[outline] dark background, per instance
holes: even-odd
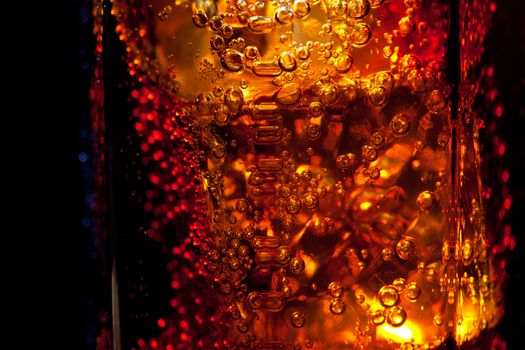
[[[31,63],[22,67],[33,78],[31,84],[24,78],[12,88],[20,90],[22,98],[17,106],[30,117],[19,117],[19,127],[4,131],[13,132],[30,129],[24,140],[16,139],[20,143],[26,143],[31,151],[24,151],[16,141],[11,143],[11,148],[21,148],[22,154],[6,161],[10,175],[20,182],[20,191],[9,201],[9,205],[17,215],[12,217],[18,229],[12,233],[21,252],[11,263],[23,268],[12,276],[14,293],[22,296],[10,321],[10,326],[21,333],[19,340],[23,344],[34,342],[40,348],[80,350],[92,350],[98,315],[93,311],[96,271],[93,264],[93,240],[86,221],[88,215],[90,170],[80,153],[85,152],[89,155],[89,104],[88,95],[94,62],[92,30],[87,1],[71,0],[58,6],[42,24],[36,26],[31,37],[22,36],[16,40],[43,41],[44,50],[30,48]],[[525,203],[525,37],[525,2],[513,0],[500,0],[495,13],[493,29],[487,40],[487,62],[494,63],[496,79],[504,109],[500,135],[507,143],[505,166],[510,169],[509,188],[513,198],[510,216],[517,245],[507,264],[510,277],[506,294],[506,313],[498,328],[502,336],[508,343],[508,350],[525,350],[525,290],[522,286],[525,267]],[[38,18],[38,9],[32,9]]]

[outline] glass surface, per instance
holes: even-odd
[[[465,73],[476,66],[489,18],[488,1],[463,2],[410,0],[288,1],[175,1],[113,1],[110,17],[127,54],[112,61],[125,63],[131,82],[106,95],[106,109],[111,112],[113,101],[124,98],[129,114],[107,121],[115,152],[115,168],[109,170],[110,232],[114,256],[113,343],[124,348],[161,349],[217,348],[238,349],[394,349],[437,348],[450,336],[460,345],[497,323],[500,316],[499,281],[492,271],[482,205],[476,118],[471,109],[476,83]]]

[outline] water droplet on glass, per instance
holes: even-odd
[[[288,200],[288,201],[286,205],[286,209],[290,214],[294,214],[300,211],[302,205],[300,199],[295,196],[291,196]]]
[[[292,259],[290,263],[290,271],[295,274],[299,274],[303,272],[305,267],[305,262],[300,258],[296,257]]]
[[[237,210],[241,212],[246,212],[249,206],[249,204],[247,200],[245,199],[241,199],[237,201],[236,206]]]
[[[333,281],[335,282],[331,282],[328,287],[328,291],[331,296],[335,298],[341,297],[344,291],[344,287],[342,283],[338,281]]]
[[[406,280],[403,278],[397,278],[392,282],[392,286],[399,292],[402,292],[406,287]]]
[[[417,299],[421,293],[421,287],[415,282],[411,282],[407,287],[405,292],[405,296],[410,300],[413,301]]]
[[[310,6],[309,1],[305,0],[296,0],[293,5],[293,9],[294,13],[297,18],[302,18],[306,16],[310,13]]]
[[[288,7],[285,6],[278,8],[275,13],[275,19],[281,24],[288,24],[292,22],[293,20],[293,10]]]
[[[319,102],[312,102],[309,106],[308,110],[309,114],[313,116],[317,116],[321,115],[324,109],[321,103]]]
[[[283,51],[279,57],[278,62],[282,70],[290,72],[296,69],[297,65],[295,57],[296,56],[292,53],[287,51]]]
[[[398,306],[394,306],[388,313],[388,315],[387,320],[390,325],[394,327],[399,327],[404,324],[405,320],[406,322],[407,314],[406,312],[402,307]]]
[[[231,113],[235,114],[236,113],[240,110],[244,102],[244,96],[242,90],[238,87],[230,87],[225,91],[224,96],[224,102],[226,106],[227,106]]]
[[[225,49],[221,54],[221,63],[223,67],[232,72],[237,72],[241,71],[244,67],[244,55],[236,50],[230,49]]]
[[[349,71],[352,66],[353,62],[353,60],[351,56],[345,53],[343,53],[336,58],[334,62],[334,66],[336,70],[340,73],[345,73]]]
[[[302,200],[303,206],[307,209],[311,210],[316,208],[318,205],[318,200],[316,196],[312,193],[310,192],[306,192],[308,193],[303,194],[301,198]]]
[[[249,18],[248,23],[248,27],[253,33],[258,34],[270,33],[271,32],[275,29],[276,25],[275,21],[271,18],[270,17],[258,16],[254,16]]]
[[[291,314],[291,322],[292,326],[296,328],[300,328],[304,326],[305,322],[305,315],[301,312],[296,311]]]
[[[192,17],[192,20],[195,26],[199,28],[205,28],[208,22],[208,18],[206,14],[202,11],[198,10],[200,11],[195,12]]]
[[[349,38],[352,43],[353,46],[357,47],[361,47],[367,44],[370,40],[372,35],[372,31],[369,25],[365,23],[360,22],[355,25],[350,33],[350,38]]]
[[[407,238],[403,238],[397,243],[396,248],[396,252],[399,258],[403,260],[407,260],[411,258],[414,255],[415,251],[415,245],[412,240],[411,240]]]
[[[390,120],[389,127],[392,133],[396,136],[401,136],[405,134],[409,131],[410,127],[410,122],[408,116],[404,114],[401,113],[396,115]]]
[[[394,256],[394,249],[391,247],[387,247],[383,248],[381,253],[384,261],[391,261]]]
[[[380,325],[384,323],[385,321],[385,317],[384,310],[375,310],[371,315],[371,319],[373,324],[378,325]]]
[[[448,133],[443,132],[438,135],[437,142],[441,147],[445,147],[448,145],[449,141],[449,137]]]
[[[343,154],[344,155],[341,155],[337,156],[336,160],[336,164],[339,169],[344,170],[349,168],[350,166],[350,160],[348,156]]]
[[[226,125],[229,119],[229,115],[230,111],[224,106],[219,106],[221,107],[216,108],[214,112],[214,119],[219,126],[223,126]]]
[[[371,143],[376,146],[380,146],[384,143],[386,139],[383,133],[378,131],[379,132],[374,132],[371,137]]]
[[[336,298],[331,300],[330,305],[329,307],[331,312],[338,315],[343,313],[344,312],[346,307],[345,303],[342,299]]]
[[[311,140],[315,140],[319,138],[321,134],[321,130],[318,124],[309,124],[306,128],[306,136]]]
[[[362,148],[362,155],[365,160],[371,162],[376,160],[378,156],[378,151],[372,146],[368,145],[364,145]]]
[[[398,27],[399,33],[402,36],[406,36],[413,32],[416,26],[416,23],[414,19],[407,17],[409,16],[404,16],[398,23]]]
[[[423,191],[418,195],[417,199],[417,203],[420,209],[424,210],[428,210],[432,208],[435,203],[436,199],[436,198],[433,192],[429,191]]]
[[[369,100],[372,105],[376,107],[383,107],[387,104],[389,96],[388,92],[386,88],[382,86],[374,86],[368,90],[368,94]]]
[[[391,307],[397,304],[398,300],[399,300],[399,296],[397,291],[393,286],[387,285],[388,286],[383,286],[380,290],[378,294],[378,298],[381,304],[386,307]]]
[[[346,13],[349,16],[357,19],[365,17],[369,12],[370,10],[370,2],[367,0],[349,0],[347,3]]]
[[[217,31],[221,28],[223,23],[221,18],[218,16],[213,16],[209,21],[209,26],[213,31]]]
[[[444,319],[443,315],[440,313],[436,313],[433,318],[433,322],[436,326],[440,326],[443,325]]]

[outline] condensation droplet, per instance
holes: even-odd
[[[397,291],[393,286],[387,285],[381,288],[378,294],[378,298],[381,304],[385,307],[391,307],[396,305],[399,299],[399,296]]]
[[[364,17],[369,13],[370,9],[370,2],[367,0],[350,0],[347,2],[347,6],[346,11],[347,15],[353,18],[359,19]]]
[[[244,51],[245,57],[250,60],[253,60],[258,58],[259,56],[259,51],[257,47],[255,46],[247,46]]]
[[[473,242],[467,239],[463,243],[461,250],[463,261],[466,264],[470,263],[471,259],[473,258],[474,252],[474,247]]]
[[[302,205],[300,199],[295,196],[291,196],[288,200],[288,201],[286,205],[286,209],[290,214],[294,214],[300,211]]]
[[[208,22],[210,29],[211,29],[216,32],[219,31],[222,26],[223,23],[221,18],[218,16],[214,16],[209,20],[209,24]]]
[[[443,315],[440,313],[436,313],[433,318],[433,322],[436,326],[440,326],[443,325],[444,319]]]
[[[290,52],[286,51],[285,51],[280,54],[278,61],[279,65],[280,66],[282,70],[290,72],[291,71],[295,70],[297,67],[297,63],[294,54]]]
[[[383,324],[385,321],[385,317],[384,310],[375,310],[371,315],[371,319],[373,324],[378,326],[379,325]]]
[[[397,243],[396,248],[396,252],[399,258],[403,260],[407,260],[411,258],[414,255],[415,251],[415,244],[409,239],[405,237],[406,238],[403,238]]]
[[[392,286],[399,292],[401,292],[405,290],[406,286],[406,280],[403,278],[397,278],[392,282]]]
[[[337,298],[331,300],[330,305],[329,307],[331,312],[338,315],[344,313],[344,312],[346,308],[345,302],[341,299]]]
[[[199,28],[203,28],[207,26],[208,20],[208,18],[206,14],[202,11],[198,11],[194,13],[192,17],[192,20],[195,26]]]
[[[318,124],[309,124],[306,128],[306,136],[311,140],[315,140],[319,138],[321,134],[321,130]]]
[[[224,102],[226,106],[227,106],[231,113],[236,114],[241,108],[244,102],[244,96],[242,90],[238,87],[230,87],[225,91],[224,96]]]
[[[217,124],[217,125],[222,126],[226,125],[229,119],[229,115],[230,111],[224,106],[220,106],[214,110],[214,119]]]
[[[318,205],[318,200],[316,196],[312,193],[310,192],[306,192],[308,193],[303,194],[301,198],[302,200],[303,206],[307,209],[311,210],[316,208]]]
[[[285,265],[289,263],[291,259],[291,251],[289,247],[285,246],[280,246],[277,251],[278,253],[276,261],[282,265]]]
[[[378,151],[372,146],[368,145],[364,145],[363,147],[362,145],[362,155],[365,160],[371,162],[376,160],[378,156]]]
[[[294,83],[290,83],[283,86],[276,94],[276,98],[278,102],[284,105],[292,105],[299,101],[302,95],[301,90],[299,85]]]
[[[237,72],[241,71],[244,67],[244,55],[236,50],[230,49],[225,49],[221,54],[221,63],[223,67],[232,72]]]
[[[226,24],[221,27],[221,32],[222,36],[226,38],[230,38],[233,36],[234,32],[234,31],[231,25]]]
[[[423,191],[418,195],[417,200],[417,204],[421,210],[428,210],[432,208],[435,203],[436,199],[436,198],[433,192],[429,191]]]
[[[380,146],[384,143],[386,139],[383,133],[378,131],[379,132],[374,132],[371,137],[371,143],[375,146]]]
[[[410,122],[407,115],[401,113],[394,116],[391,120],[389,124],[389,127],[392,133],[396,136],[401,136],[405,134],[409,131],[410,127]]]
[[[257,34],[263,34],[272,32],[276,27],[276,23],[275,22],[272,18],[268,17],[260,16],[253,16],[249,18],[248,23],[248,28],[253,32]]]
[[[236,206],[237,210],[241,212],[246,212],[249,206],[249,204],[247,200],[245,199],[241,199],[237,201]]]
[[[322,28],[322,33],[323,31],[326,35],[327,34],[331,33],[332,29],[332,25],[329,23],[325,23],[324,25],[323,23],[321,30]]]
[[[310,6],[309,1],[305,0],[296,0],[293,5],[293,9],[294,13],[297,18],[302,18],[306,16],[310,13]]]
[[[405,16],[398,22],[398,26],[399,34],[402,36],[406,36],[413,32],[416,26],[416,24],[415,20],[407,16]]]
[[[387,320],[390,325],[394,327],[399,327],[404,324],[405,320],[406,322],[407,314],[406,312],[402,307],[398,306],[394,306],[388,313],[388,315]]]
[[[335,298],[341,297],[344,291],[344,287],[342,283],[338,281],[333,281],[335,282],[331,282],[328,287],[328,291],[331,296]]]
[[[305,261],[300,258],[296,257],[292,259],[290,263],[290,271],[295,274],[299,274],[303,272],[305,267]]]
[[[350,166],[350,160],[348,156],[343,154],[344,155],[341,155],[337,156],[336,160],[336,164],[339,169],[344,170],[348,169]]]
[[[334,62],[334,66],[336,70],[340,73],[344,73],[348,72],[351,68],[353,63],[353,60],[351,56],[345,53],[343,53],[336,58]]]
[[[281,24],[288,24],[292,22],[293,20],[293,10],[288,7],[285,6],[278,8],[275,13],[275,20]]]
[[[415,282],[411,282],[407,287],[405,293],[405,295],[409,300],[414,301],[420,296],[421,292],[421,287]]]
[[[302,312],[296,311],[291,314],[291,322],[292,326],[296,328],[300,328],[304,326],[305,322],[305,316]]]
[[[358,23],[353,27],[349,38],[352,43],[353,46],[357,47],[361,47],[366,45],[370,40],[372,35],[372,31],[369,25],[365,23],[359,22],[361,23]]]
[[[374,86],[368,90],[368,95],[370,103],[374,106],[379,108],[383,107],[387,104],[389,96],[389,94],[386,88],[382,86]]]
[[[312,102],[309,106],[308,110],[309,114],[313,116],[317,116],[321,115],[324,109],[321,103],[319,102]]]
[[[367,169],[366,172],[368,176],[371,180],[377,180],[380,176],[380,169],[376,167],[371,167]]]
[[[448,144],[450,139],[448,133],[443,132],[438,135],[437,142],[441,147],[446,147]]]
[[[381,253],[384,261],[391,261],[394,256],[394,249],[391,247],[387,247],[383,248]]]

